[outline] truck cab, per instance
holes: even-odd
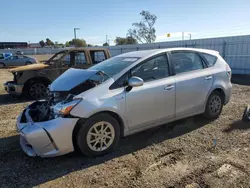
[[[8,93],[18,95],[22,94],[27,97],[34,99],[41,99],[46,98],[47,94],[47,86],[51,83],[59,76],[68,69],[71,68],[87,69],[93,65],[98,63],[111,57],[108,49],[104,48],[71,48],[73,49],[68,49],[60,51],[52,56],[47,62],[30,65],[24,66],[8,70],[13,74],[14,78],[13,81],[9,81],[4,84],[5,89]]]

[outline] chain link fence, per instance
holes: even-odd
[[[215,50],[219,52],[222,57],[226,60],[232,69],[233,74],[250,74],[250,35],[244,36],[223,37],[219,38],[199,39],[192,40],[176,41],[165,42],[146,44],[128,45],[124,45],[104,47],[109,49],[112,56],[115,56],[120,54],[129,52],[134,51],[156,49],[171,48],[180,47],[199,48]],[[28,55],[41,54],[53,54],[59,51],[68,48],[36,48],[34,49],[30,48],[25,49],[21,49],[24,53]],[[13,49],[11,50],[0,50],[0,53],[6,52],[10,52],[15,53],[18,49]]]

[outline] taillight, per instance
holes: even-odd
[[[231,69],[227,63],[226,65],[226,71],[229,78],[229,80],[231,80],[232,74]]]

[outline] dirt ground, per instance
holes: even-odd
[[[246,104],[250,104],[250,86],[245,86],[234,84],[232,98],[229,104],[224,107],[221,117],[214,121],[210,122],[204,119],[200,116],[189,118],[146,131],[126,138],[121,139],[120,143],[116,151],[108,155],[94,159],[85,157],[80,154],[75,152],[68,155],[54,158],[42,159],[37,157],[31,158],[25,155],[22,151],[19,145],[19,138],[15,128],[16,117],[29,102],[21,98],[7,95],[3,89],[2,83],[13,78],[6,70],[0,70],[0,183],[0,187],[31,187],[35,186],[42,187],[85,187],[89,188],[96,187],[141,187],[146,188],[159,187],[185,187],[189,188],[208,187],[250,187],[250,123],[245,123],[241,122],[241,117]]]
[[[52,57],[53,54],[49,54],[45,55],[32,55],[32,57],[36,58],[39,62],[43,62],[47,60],[51,57]]]

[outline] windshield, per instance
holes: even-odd
[[[50,63],[58,60],[63,56],[64,56],[67,51],[62,51],[57,53],[49,59],[45,64],[49,64]]]
[[[139,59],[139,57],[113,57],[89,68],[91,70],[97,70],[101,71],[108,76],[111,77],[118,73],[133,63]]]

